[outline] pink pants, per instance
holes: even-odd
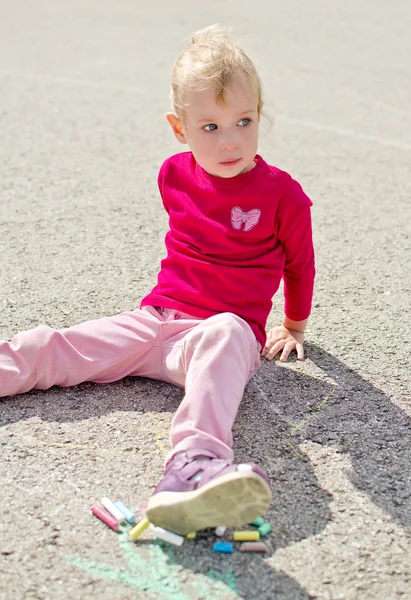
[[[87,381],[106,383],[116,381],[126,376],[141,376],[166,381],[185,389],[185,395],[173,419],[171,427],[171,453],[168,460],[177,452],[191,448],[208,449],[220,457],[232,459],[232,428],[246,384],[260,366],[260,347],[249,325],[233,313],[223,313],[203,320],[168,309],[145,307],[136,311],[123,313],[117,316],[95,320],[58,331],[44,325],[16,335],[11,342],[0,342],[0,397],[23,393],[33,389],[46,389],[52,386],[72,386]]]

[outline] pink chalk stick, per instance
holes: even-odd
[[[240,550],[242,552],[268,552],[268,548],[266,544],[262,542],[246,542],[242,544],[241,543]]]
[[[119,526],[119,522],[107,511],[105,509],[95,505],[91,506],[91,510],[96,517],[98,518],[113,530],[118,532]]]

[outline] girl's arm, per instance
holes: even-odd
[[[291,351],[296,349],[298,360],[304,360],[304,332],[306,328],[311,308],[315,270],[314,251],[313,247],[310,208],[312,204],[297,182],[290,180],[280,203],[278,214],[278,229],[277,234],[283,245],[285,253],[285,261],[283,277],[284,281],[285,311],[281,326],[271,329],[267,334],[267,340],[261,355],[270,360],[281,351],[280,361],[286,361]]]

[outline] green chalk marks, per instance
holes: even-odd
[[[151,591],[156,592],[156,583],[147,579],[141,578],[141,576],[126,572],[119,568],[113,566],[79,557],[75,556],[65,555],[63,556],[74,566],[92,575],[103,579],[107,579],[140,591],[148,592]]]
[[[175,560],[173,547],[158,540],[144,546],[144,551],[134,544],[130,543],[126,532],[121,532],[116,536],[125,560],[128,565],[128,570],[101,562],[94,561],[77,556],[63,554],[64,558],[72,565],[98,578],[109,580],[136,590],[147,592],[158,600],[191,600],[194,594],[201,593],[205,600],[232,600],[239,598],[237,590],[237,579],[230,568],[226,573],[210,569],[206,574],[192,573],[192,581],[181,582],[179,576],[183,568]],[[143,555],[148,553],[148,557]]]
[[[214,596],[209,595],[209,591],[219,591],[218,588],[213,590],[210,589],[210,579],[214,580],[217,584],[222,584],[229,587],[236,595],[238,594],[237,585],[237,578],[234,574],[231,568],[224,573],[211,569],[205,575],[197,574],[196,579],[196,587],[199,591],[201,587],[201,592],[206,599],[214,600]],[[174,557],[174,548],[168,544],[163,544],[163,550],[168,556],[170,565],[175,565],[176,563]],[[222,587],[219,593],[223,594],[222,598],[225,600],[227,597],[227,591],[226,587]]]
[[[168,569],[163,550],[157,540],[148,546],[149,560],[145,560],[134,544],[130,543],[126,535],[118,540],[125,559],[129,565],[131,572],[136,573],[143,572],[148,579],[152,581],[157,581],[158,593],[166,593],[166,598],[171,598],[181,600],[188,600],[189,597],[182,593],[181,588],[181,584],[178,578],[176,571],[169,568]]]
[[[224,573],[214,570],[209,570],[206,576],[228,586],[236,594],[238,594],[237,583],[237,578],[234,574],[231,568]]]

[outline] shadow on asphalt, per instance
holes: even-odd
[[[334,357],[314,345],[306,344],[306,356],[321,372],[321,378],[317,379],[276,363],[263,361],[262,368],[249,383],[239,411],[234,430],[234,447],[237,461],[254,460],[267,471],[272,481],[273,501],[266,518],[274,527],[269,542],[271,552],[320,533],[330,520],[329,504],[332,496],[320,486],[308,457],[301,452],[299,444],[307,440],[335,448],[341,453],[349,453],[352,466],[351,480],[356,487],[366,493],[369,499],[404,527],[411,527],[411,431],[409,419],[387,396]],[[182,391],[166,383],[136,378],[128,378],[105,386],[87,383],[68,389],[54,388],[46,392],[36,391],[0,401],[0,426],[35,417],[46,421],[63,422],[78,421],[119,411],[158,412],[173,412],[181,401]],[[296,600],[311,598],[297,583],[283,572],[276,572],[259,556],[236,553],[222,557],[210,551],[210,540],[200,540],[174,551],[174,562],[194,572],[209,573],[231,570],[236,581],[235,589],[239,597],[250,598],[258,590],[258,598],[292,598]]]

